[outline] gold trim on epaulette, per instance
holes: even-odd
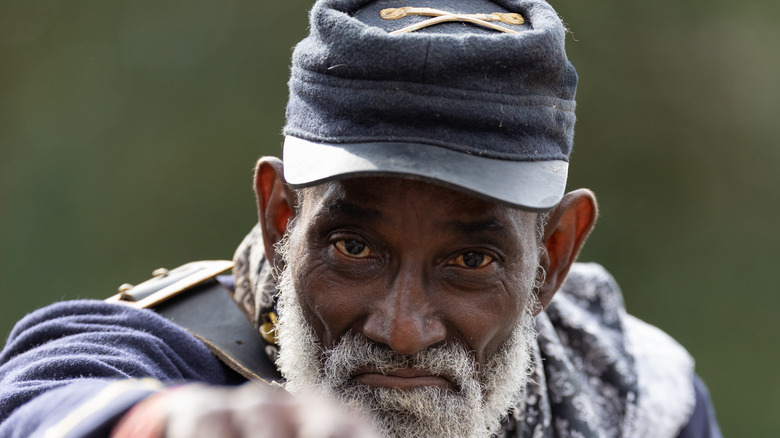
[[[119,293],[106,299],[106,302],[122,304],[137,308],[149,308],[157,305],[232,268],[234,262],[223,260],[211,260],[207,261],[199,261],[188,263],[170,271],[160,268],[153,272],[154,278],[135,286],[126,283],[119,287]],[[139,300],[135,301],[131,293],[134,288],[161,279],[170,275],[175,275],[178,270],[192,270],[193,272],[171,284],[167,285]]]

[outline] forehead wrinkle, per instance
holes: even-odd
[[[377,218],[381,215],[379,211],[369,207],[365,207],[349,200],[351,198],[342,185],[332,181],[304,189],[306,193],[304,204],[308,204],[308,215],[314,218],[324,218],[345,217],[368,220]]]

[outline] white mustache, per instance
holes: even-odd
[[[350,383],[350,379],[358,368],[370,366],[380,373],[387,374],[399,369],[411,368],[425,371],[433,375],[445,376],[454,383],[457,389],[461,389],[467,381],[477,379],[477,373],[478,367],[474,359],[462,344],[455,342],[451,342],[438,346],[428,348],[411,355],[398,354],[387,345],[370,340],[363,334],[351,332],[343,336],[335,347],[323,353],[324,365],[321,371],[323,379],[335,384],[345,385]]]

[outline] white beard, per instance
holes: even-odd
[[[316,334],[304,318],[293,282],[291,270],[287,268],[280,274],[278,286],[280,293],[278,305],[279,317],[277,336],[280,352],[277,364],[286,380],[285,388],[292,393],[317,390],[367,418],[379,433],[392,438],[419,437],[456,437],[460,438],[489,437],[499,429],[501,420],[517,405],[523,394],[529,374],[531,344],[535,341],[534,318],[529,306],[511,336],[478,375],[476,365],[462,345],[452,343],[427,349],[410,356],[399,355],[385,345],[370,340],[360,334],[348,333],[330,350],[322,352]],[[456,390],[450,391],[432,387],[404,390],[369,386],[357,383],[350,378],[356,368],[370,363],[380,370],[389,370],[410,366],[452,376]],[[531,279],[528,286],[530,291],[533,284]]]

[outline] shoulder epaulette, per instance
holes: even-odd
[[[159,268],[153,272],[153,277],[135,286],[127,283],[120,286],[117,294],[104,301],[109,302],[123,304],[138,308],[151,308],[201,284],[232,268],[234,262],[223,260],[208,260],[188,263],[170,271],[164,268]]]
[[[105,301],[140,308],[148,308],[188,331],[203,342],[215,356],[232,369],[247,379],[260,380],[268,383],[281,381],[281,376],[265,351],[267,344],[234,300],[230,291],[214,277],[232,268],[232,261],[195,261],[171,270],[157,269],[153,278],[135,286],[123,285],[118,293]]]

